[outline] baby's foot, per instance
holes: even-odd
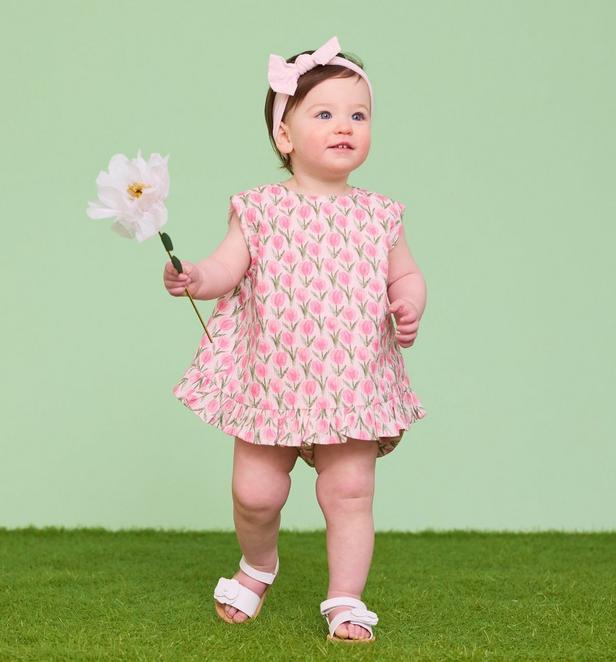
[[[269,585],[254,579],[245,574],[242,570],[240,570],[232,577],[238,580],[240,584],[253,591],[261,597]],[[226,613],[235,623],[240,623],[249,618],[248,615],[241,611],[230,605],[226,604],[224,607]]]
[[[352,624],[347,621],[340,624],[336,629],[334,633],[336,637],[354,639],[364,639],[370,637],[370,632],[365,628],[356,624]],[[333,609],[327,614],[328,622],[331,623],[335,616],[340,612],[349,610],[351,606],[341,606]]]

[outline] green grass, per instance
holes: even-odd
[[[137,530],[113,532],[97,529],[36,529],[0,530],[0,661],[11,660],[285,660],[345,659],[406,660],[616,660],[616,533],[496,533],[468,532],[377,533],[372,570],[362,599],[381,618],[374,630],[378,641],[364,646],[326,643],[326,624],[319,612],[319,602],[326,598],[327,572],[324,532],[279,532],[280,573],[256,621],[234,626],[217,619],[213,606],[213,590],[220,576],[232,577],[241,555],[234,533]]]

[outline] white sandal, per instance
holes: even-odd
[[[328,623],[329,633],[327,640],[344,642],[349,643],[365,643],[375,641],[375,638],[371,626],[378,624],[378,617],[376,613],[368,610],[362,601],[349,596],[342,596],[328,599],[320,603],[320,611]],[[361,639],[343,638],[339,637],[334,634],[338,626],[344,622],[348,622],[359,625],[367,629],[370,633],[370,637]],[[334,617],[330,623],[327,616],[332,609],[341,606],[348,606],[352,608],[339,613]]]
[[[238,624],[225,611],[224,605],[227,604],[247,614],[248,618],[241,622],[246,622],[257,617],[270,587],[267,586],[262,596],[244,586],[235,578],[231,579],[221,577],[214,591],[216,613],[227,623]],[[277,558],[275,569],[273,573],[263,572],[255,569],[247,563],[243,555],[242,556],[239,565],[242,571],[247,575],[261,582],[271,585],[278,574],[279,564],[279,559]]]

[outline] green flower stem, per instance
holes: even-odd
[[[158,233],[167,252],[178,273],[182,273],[181,263],[178,258],[172,255],[170,251],[174,249],[168,233]],[[210,341],[213,342],[208,330],[194,302],[194,301],[187,288],[183,289],[189,298],[194,309]]]

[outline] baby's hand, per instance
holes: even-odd
[[[394,314],[397,326],[396,338],[401,347],[410,347],[414,342],[416,337],[419,324],[419,314],[417,309],[413,303],[409,300],[404,298],[400,298],[390,303],[389,312]]]
[[[202,280],[202,274],[200,269],[194,264],[188,261],[180,260],[182,267],[183,273],[179,274],[171,261],[168,261],[165,266],[163,279],[165,287],[172,296],[182,296],[185,294],[184,290],[186,287],[193,297],[201,286]]]

